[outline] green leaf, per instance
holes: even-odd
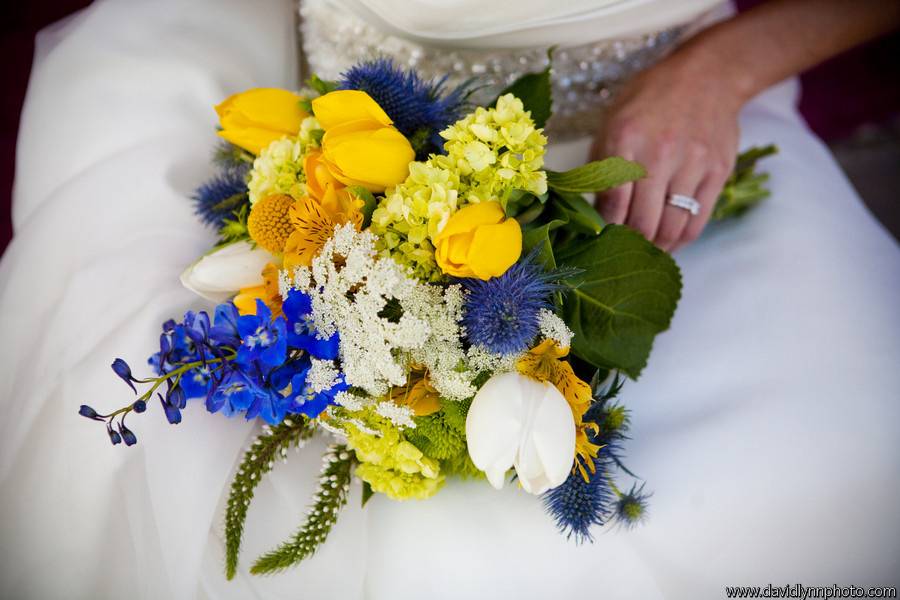
[[[531,112],[531,117],[537,128],[543,128],[552,114],[552,92],[550,75],[551,65],[539,72],[525,74],[517,79],[500,93],[498,97],[508,94],[513,94],[522,101],[525,110]],[[489,105],[492,107],[496,106],[497,98]]]
[[[570,245],[556,254],[557,263],[581,269],[581,273],[565,280],[572,288],[563,297],[562,316],[574,333],[572,350],[575,355],[601,369],[619,369],[636,380],[646,364],[655,336],[668,328],[681,294],[681,277],[679,268],[670,256],[654,246],[635,231],[623,226],[607,225],[598,237],[583,243]]]
[[[324,80],[314,73],[307,81],[308,86],[320,95],[324,95],[336,90],[338,85],[335,81]]]
[[[362,482],[362,490],[361,507],[364,507],[374,494],[371,485],[367,482]]]
[[[599,234],[605,226],[605,222],[594,207],[586,201],[580,193],[563,193],[557,192],[553,194],[552,207],[555,213],[564,217],[568,222],[566,228],[571,230],[575,233],[593,236]]]
[[[257,559],[250,571],[253,575],[268,574],[288,568],[311,556],[324,541],[335,523],[340,510],[346,505],[349,494],[349,486],[355,461],[354,455],[344,445],[334,444],[328,448],[323,460],[323,467],[319,480],[319,487],[313,499],[314,501],[307,514],[306,520],[293,536],[275,549]]]
[[[223,223],[219,230],[219,242],[217,246],[225,245],[243,240],[249,240],[250,238],[247,222],[250,207],[249,201],[241,204],[239,209],[233,211],[234,219],[223,219]],[[244,200],[249,197],[243,195]]]
[[[548,188],[560,192],[593,193],[605,191],[642,178],[646,176],[646,170],[640,164],[617,157],[610,157],[600,161],[594,161],[565,172],[547,171]]]
[[[554,231],[566,225],[568,221],[564,219],[554,219],[545,223],[527,228],[523,232],[523,244],[524,254],[528,253],[535,248],[539,247],[537,258],[538,262],[547,270],[554,270],[558,266],[554,254]]]
[[[757,162],[778,152],[777,146],[771,145],[763,147],[753,147],[742,153],[737,158],[735,169],[727,181],[712,213],[712,220],[723,220],[740,216],[757,205],[771,194],[767,186],[769,177],[767,173],[756,173]]]
[[[254,495],[256,485],[260,482],[262,477],[272,469],[275,460],[280,456],[284,456],[289,448],[312,436],[315,431],[315,424],[305,417],[299,416],[296,420],[292,418],[284,420],[282,424],[269,428],[255,440],[245,455],[232,482],[225,517],[226,551],[226,577],[230,580],[235,576],[238,563],[238,559],[248,507]]]
[[[367,228],[370,224],[372,214],[377,206],[378,201],[372,193],[367,189],[361,186],[351,186],[347,189],[355,196],[364,201],[364,205],[362,209],[363,217],[363,228]]]
[[[325,132],[323,129],[314,129],[309,131],[310,138],[313,143],[320,146],[323,137]]]

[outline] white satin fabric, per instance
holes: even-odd
[[[84,12],[42,33],[20,134],[14,214],[15,238],[0,263],[0,546],[0,598],[44,599],[417,598],[719,598],[725,584],[897,584],[900,571],[900,339],[900,250],[868,213],[826,150],[795,114],[796,84],[786,82],[753,101],[742,114],[743,145],[777,142],[782,153],[764,164],[772,174],[773,198],[742,220],[716,227],[677,257],[685,276],[684,296],[670,331],[660,337],[642,380],[626,387],[625,400],[634,410],[630,465],[654,490],[649,521],[634,531],[609,530],[591,545],[577,546],[558,534],[538,500],[510,486],[499,492],[484,483],[451,482],[430,501],[398,503],[379,497],[360,510],[358,488],[328,541],[314,558],[279,576],[259,578],[246,573],[252,559],[282,541],[299,522],[317,474],[324,441],[315,440],[262,482],[250,510],[240,574],[233,583],[223,580],[222,510],[233,467],[256,426],[190,407],[181,426],[168,426],[157,404],[129,421],[141,440],[134,448],[110,447],[101,427],[76,415],[80,403],[107,410],[129,400],[131,392],[107,368],[113,357],[122,356],[140,373],[165,318],[206,306],[178,284],[180,270],[208,248],[213,236],[194,219],[186,195],[209,174],[216,101],[247,86],[296,86],[290,1],[100,0]],[[550,161],[558,167],[583,161],[586,143],[553,147]]]
[[[486,2],[482,0],[326,0],[341,9],[348,9],[378,28],[421,43],[449,47],[474,48],[512,48],[550,46],[570,47],[609,39],[631,37],[660,30],[675,24],[688,23],[710,9],[724,4],[725,0],[569,0],[563,2],[548,2],[544,0],[513,0]]]

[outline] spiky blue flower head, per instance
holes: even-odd
[[[381,58],[360,63],[343,73],[337,89],[362,90],[372,97],[394,122],[394,126],[411,141],[419,159],[425,159],[429,153],[443,153],[443,140],[438,134],[460,118],[465,110],[467,93],[465,85],[445,91],[446,78],[433,82],[423,81],[414,70],[402,70],[389,59]]]
[[[608,462],[603,459],[595,459],[596,472],[586,482],[577,470],[573,471],[563,484],[546,492],[543,497],[545,508],[554,519],[558,528],[569,538],[575,537],[576,544],[594,540],[590,530],[593,525],[602,526],[613,513],[614,492],[610,487],[607,477]]]
[[[614,508],[614,515],[618,523],[626,527],[634,527],[646,518],[650,494],[643,491],[644,483],[639,486],[635,485],[626,493],[621,495],[616,502]]]
[[[224,220],[233,216],[234,212],[248,199],[248,189],[246,179],[248,168],[243,166],[224,169],[196,189],[192,197],[196,213],[204,223],[220,229],[224,224]]]
[[[469,343],[479,345],[494,353],[512,354],[528,350],[539,331],[539,319],[541,309],[552,309],[551,296],[559,287],[556,282],[560,274],[546,272],[536,261],[536,255],[531,253],[510,267],[503,275],[486,280],[465,278],[458,281],[468,292],[464,306],[463,323]]]

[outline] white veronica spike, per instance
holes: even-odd
[[[529,493],[540,494],[563,483],[568,476],[573,464],[575,445],[575,424],[570,407],[560,392],[550,383],[537,381],[518,373],[513,372],[495,376],[488,380],[475,396],[467,417],[466,430],[469,455],[476,467],[485,472],[490,483],[496,490],[503,487],[506,473],[510,467],[515,467],[521,486]]]

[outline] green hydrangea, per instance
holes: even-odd
[[[435,156],[427,161],[411,163],[409,175],[403,183],[390,190],[372,213],[371,230],[380,237],[379,249],[413,271],[416,276],[424,280],[436,280],[442,277],[434,259],[434,248],[430,239],[442,229],[451,215],[459,208],[458,202],[459,176],[451,170],[440,168],[434,165]]]
[[[546,174],[543,170],[543,160],[547,138],[537,128],[520,100],[510,93],[497,99],[496,107],[487,109],[481,107],[440,133],[445,140],[446,156],[433,157],[438,166],[457,172],[461,179],[460,195],[466,204],[492,200],[504,200],[508,193],[514,189],[526,190],[536,195],[543,195],[547,190]]]
[[[259,200],[271,194],[287,194],[298,198],[306,194],[306,179],[303,167],[303,161],[304,157],[302,144],[298,140],[284,138],[271,142],[254,161],[248,184],[250,204],[254,204]]]
[[[301,123],[297,138],[285,137],[274,141],[261,151],[259,155],[254,161],[249,180],[249,199],[251,204],[270,194],[286,194],[298,198],[307,195],[306,178],[303,166],[305,157],[309,150],[319,146],[322,130],[315,117],[307,117]]]
[[[401,264],[408,266],[416,277],[428,281],[438,281],[442,275],[434,259],[434,248],[431,241],[443,228],[450,216],[466,204],[495,200],[503,202],[513,189],[522,189],[539,196],[547,191],[546,173],[542,170],[546,138],[535,126],[520,100],[510,93],[499,98],[495,108],[479,108],[441,133],[447,155],[432,155],[427,161],[411,163],[409,176],[403,183],[388,191],[373,213],[371,228],[380,238],[380,250]]]
[[[425,499],[436,493],[443,483],[445,478],[441,472],[439,462],[425,456],[423,452],[402,437],[398,429],[388,421],[373,414],[368,414],[364,425],[373,427],[379,434],[368,433],[350,422],[344,424],[349,447],[353,449],[360,463],[356,470],[357,477],[369,484],[373,491],[382,493],[395,500],[418,499]]]

